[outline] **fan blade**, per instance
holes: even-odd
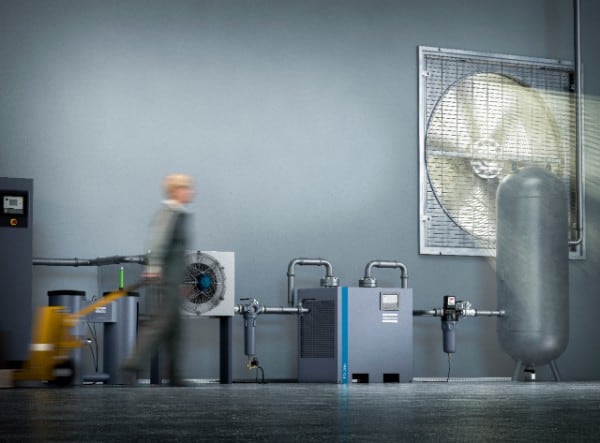
[[[503,74],[482,73],[468,76],[453,84],[436,104],[429,121],[425,142],[426,152],[425,156],[428,179],[435,196],[445,212],[460,228],[477,238],[492,245],[495,240],[495,195],[499,180],[517,167],[564,162],[558,154],[560,145],[553,116],[549,111],[540,95],[534,90]]]

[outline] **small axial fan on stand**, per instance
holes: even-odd
[[[235,257],[233,252],[205,251],[194,251],[187,254],[188,263],[185,271],[184,290],[185,300],[183,304],[183,311],[185,315],[194,316],[234,316],[235,282]]]

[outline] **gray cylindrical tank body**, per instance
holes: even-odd
[[[568,209],[568,204],[565,186],[556,176],[547,170],[532,167],[523,169],[505,178],[497,190],[497,288],[498,308],[505,311],[506,315],[498,319],[497,330],[499,341],[504,350],[516,360],[530,366],[547,364],[558,357],[567,346],[569,335]]]
[[[73,314],[79,311],[84,307],[86,291],[70,290],[53,290],[48,292],[48,306],[63,306],[66,312]],[[82,364],[83,360],[82,348],[76,348],[71,351],[71,359],[74,365],[74,372],[72,384],[77,385],[83,384]],[[79,337],[84,336],[84,326],[80,320],[71,329],[72,335]]]
[[[115,321],[104,323],[104,339],[103,368],[105,373],[109,374],[109,379],[106,384],[125,384],[125,378],[121,370],[121,366],[134,349],[136,344],[137,334],[138,306],[139,294],[135,292],[129,292],[126,296],[118,299],[112,302],[113,310],[115,310]]]

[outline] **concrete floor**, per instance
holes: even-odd
[[[415,382],[408,384],[366,384],[352,385],[276,383],[260,384],[201,384],[192,387],[176,388],[150,385],[133,387],[90,385],[67,388],[29,387],[0,390],[0,442],[54,442],[58,441],[99,442],[133,441],[154,442],[180,441],[301,442],[386,442],[396,441],[418,442],[429,441],[460,442],[505,441],[513,442],[584,441],[600,441],[600,383],[484,382],[456,381],[447,382]]]

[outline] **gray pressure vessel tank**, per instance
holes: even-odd
[[[527,366],[548,364],[559,356],[567,346],[569,334],[568,210],[566,187],[555,175],[544,169],[532,167],[523,169],[503,179],[497,191],[497,288],[498,308],[505,311],[505,316],[498,319],[497,331],[500,344],[511,357]]]

